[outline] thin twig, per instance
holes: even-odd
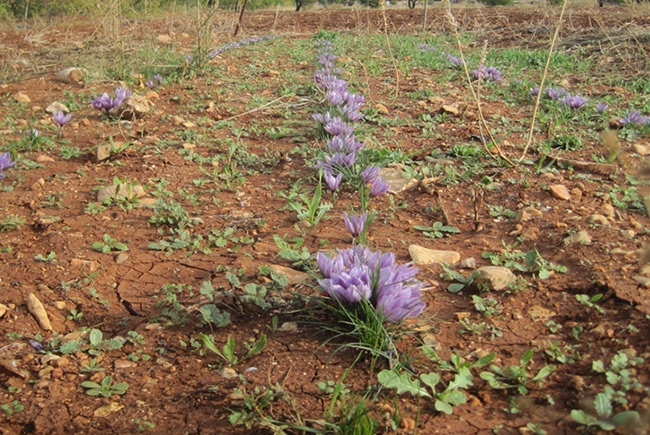
[[[546,63],[539,87],[539,90],[534,108],[528,136],[526,144],[519,159],[519,162],[523,161],[532,142],[535,123],[541,100],[542,92],[547,75],[551,59],[556,43],[566,7],[568,2],[567,0],[563,0],[562,8],[560,12],[560,15],[557,21],[553,38],[552,38]]]
[[[391,45],[388,33],[388,25],[385,10],[384,2],[380,0],[381,6],[382,15],[384,24],[384,31],[386,42],[393,66],[395,70],[396,83],[395,86],[395,98],[397,98],[399,94],[400,76],[399,69],[396,62],[395,58],[393,54]]]
[[[277,102],[287,97],[286,95],[278,98],[246,112],[241,113],[221,120],[222,121],[227,121],[259,111]]]

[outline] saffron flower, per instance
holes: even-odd
[[[536,97],[538,96],[540,92],[540,88],[537,86],[530,88],[529,93],[531,96]]]
[[[331,191],[333,191],[337,190],[340,185],[341,182],[343,177],[343,173],[340,173],[336,176],[334,176],[332,172],[329,170],[324,170],[324,171],[323,175],[326,182]]]
[[[605,103],[597,103],[595,107],[596,112],[601,113],[601,114],[606,112],[609,108],[609,105]]]
[[[71,114],[69,113],[67,114],[62,111],[60,111],[53,114],[53,118],[54,120],[59,126],[61,128],[68,122],[69,122],[71,118]]]
[[[375,197],[380,196],[384,194],[389,191],[389,186],[385,180],[381,177],[377,177],[372,183],[370,189],[370,197]]]
[[[372,251],[362,245],[358,245],[344,250],[338,250],[338,256],[331,258],[322,253],[317,253],[317,262],[324,279],[318,281],[322,289],[330,296],[342,302],[354,304],[364,298],[370,302],[384,319],[389,322],[396,322],[419,315],[426,305],[421,301],[421,290],[425,285],[415,279],[418,269],[409,264],[400,265],[396,263],[394,254],[377,251]]]
[[[16,162],[11,160],[11,156],[9,152],[3,152],[5,153],[0,153],[0,179],[4,178],[5,176],[3,173],[4,169],[6,169],[10,168],[14,166]]]
[[[571,109],[578,109],[584,107],[587,103],[587,99],[581,96],[577,95],[573,95],[567,94],[559,100],[561,104],[570,108]]]
[[[446,54],[446,57],[447,59],[453,66],[458,67],[462,66],[463,64],[463,60],[458,57],[451,54]]]
[[[377,166],[368,166],[367,168],[363,170],[360,176],[363,182],[368,183],[373,183],[374,181],[377,177],[381,169]]]
[[[557,88],[547,87],[545,90],[547,96],[553,100],[557,100],[563,96],[567,93],[565,89],[561,88]]]
[[[632,111],[625,117],[620,119],[619,122],[624,125],[626,124],[630,124],[643,125],[650,124],[650,118],[641,114],[639,111]]]
[[[334,136],[352,136],[354,132],[353,126],[349,126],[339,117],[334,117],[326,124],[324,128],[326,132]]]
[[[335,153],[339,152],[346,153],[355,153],[363,148],[363,144],[357,141],[355,136],[353,135],[351,136],[335,136],[328,140],[327,143],[329,150]]]
[[[480,79],[487,81],[491,81],[500,82],[502,81],[502,74],[497,68],[493,67],[479,66],[476,70],[472,71],[475,78]]]
[[[347,230],[353,237],[358,237],[364,231],[368,216],[368,212],[358,216],[353,215],[349,215],[344,211],[344,223]]]

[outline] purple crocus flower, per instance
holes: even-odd
[[[560,98],[566,94],[566,90],[562,88],[557,88],[547,87],[545,90],[547,96],[553,100],[556,100]]]
[[[33,128],[26,131],[25,134],[28,139],[32,139],[32,140],[39,137],[39,130]]]
[[[348,153],[355,153],[363,148],[363,144],[357,141],[355,136],[353,135],[351,136],[335,136],[328,140],[327,143],[329,150],[335,153],[339,152]]]
[[[340,173],[336,176],[333,175],[331,171],[327,170],[324,170],[323,175],[324,178],[329,188],[333,191],[337,190],[340,185],[341,182],[343,177],[343,173]]]
[[[334,117],[333,118],[329,111],[324,114],[313,114],[312,117],[314,120],[322,125],[326,125],[332,121]]]
[[[479,78],[486,81],[490,81],[501,82],[502,80],[502,74],[497,68],[493,67],[479,66],[473,73],[474,77],[478,79]]]
[[[380,196],[384,194],[389,191],[389,186],[385,180],[381,177],[376,177],[372,183],[370,187],[370,196],[375,197]]]
[[[69,122],[71,118],[71,114],[70,113],[66,114],[65,112],[61,111],[60,111],[53,114],[53,118],[54,120],[59,126],[61,129],[68,122]]]
[[[318,281],[320,285],[327,294],[343,302],[356,303],[363,297],[373,304],[378,313],[383,316],[386,321],[395,322],[419,315],[426,305],[421,301],[421,289],[425,285],[415,279],[418,269],[409,264],[400,265],[396,263],[394,254],[377,251],[371,251],[362,245],[358,245],[344,250],[337,250],[337,257],[331,258],[321,253],[317,253],[317,262],[320,270],[325,278]]]
[[[324,128],[326,132],[334,136],[340,135],[341,136],[349,136],[353,135],[354,131],[353,127],[348,125],[339,117],[334,117],[327,123],[326,123]]]
[[[129,97],[133,94],[131,91],[126,88],[120,87],[119,87],[115,89],[116,98],[113,101],[113,107],[117,107],[121,105],[123,101]]]
[[[540,88],[537,86],[530,88],[529,93],[531,96],[536,97],[538,96],[540,92]]]
[[[453,66],[458,67],[462,66],[463,64],[463,60],[458,57],[451,54],[446,54],[446,57],[447,59]]]
[[[641,114],[639,111],[632,111],[625,117],[620,119],[619,122],[624,125],[627,124],[645,125],[650,123],[650,118]]]
[[[571,109],[578,109],[584,107],[587,103],[588,100],[582,96],[567,94],[559,100],[561,104],[570,108]]]
[[[604,113],[609,109],[609,105],[605,103],[597,103],[595,107],[595,110],[599,113]]]
[[[4,169],[6,169],[10,168],[14,166],[16,162],[11,160],[11,156],[9,152],[3,152],[5,153],[0,153],[0,179],[2,179],[6,176],[3,173]]]
[[[379,174],[380,170],[381,169],[377,166],[368,166],[360,175],[363,182],[368,183],[373,183]]]
[[[353,237],[357,237],[364,231],[368,216],[368,212],[358,216],[354,215],[349,215],[344,211],[344,223],[347,230]]]

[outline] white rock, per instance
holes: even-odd
[[[430,264],[438,264],[442,263],[449,264],[454,264],[458,262],[461,256],[460,253],[453,251],[435,250],[415,245],[411,245],[408,249],[411,258],[414,264],[419,264],[423,265]]]
[[[28,95],[21,91],[13,95],[13,99],[18,102],[23,103],[29,103],[31,102],[31,98]]]
[[[69,83],[75,83],[83,80],[87,73],[82,69],[74,67],[69,67],[57,73],[57,79],[64,82]]]
[[[578,243],[588,245],[592,243],[592,238],[586,230],[582,230],[567,237],[562,241],[567,245]]]
[[[381,177],[386,181],[389,187],[389,192],[396,194],[404,191],[411,190],[417,187],[420,182],[416,179],[412,179],[405,176],[406,174],[401,169],[388,167],[380,169],[379,176]]]
[[[516,277],[511,270],[505,267],[497,266],[485,266],[478,269],[479,275],[473,283],[478,286],[485,285],[489,290],[498,291],[505,289],[510,285],[516,281]]]
[[[310,279],[311,277],[309,274],[287,267],[279,265],[269,265],[269,268],[274,272],[279,275],[283,275],[286,277],[288,285],[293,286],[301,284]]]
[[[55,101],[47,106],[45,110],[47,113],[54,114],[60,112],[69,113],[69,109],[63,104]]]

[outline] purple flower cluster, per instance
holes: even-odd
[[[336,190],[340,186],[343,172],[355,166],[358,160],[358,154],[365,146],[355,138],[354,128],[350,123],[361,120],[364,116],[361,110],[365,100],[363,96],[349,91],[347,82],[339,77],[340,71],[334,64],[338,57],[333,52],[333,45],[331,41],[323,40],[319,42],[318,61],[321,67],[314,75],[315,82],[319,89],[324,91],[332,109],[322,114],[314,114],[313,119],[321,125],[323,129],[330,137],[327,141],[328,153],[322,160],[318,161],[315,167],[323,170],[325,181],[331,190]],[[369,176],[362,178],[365,184],[370,184],[370,196],[378,196],[388,191],[388,184],[378,175],[379,167]]]
[[[419,315],[426,306],[421,300],[421,290],[425,285],[414,278],[419,270],[410,264],[397,265],[394,254],[377,251],[372,251],[362,245],[358,245],[344,250],[338,250],[338,255],[332,258],[322,253],[317,253],[317,262],[324,279],[318,281],[322,289],[330,296],[344,303],[355,304],[364,299],[368,300],[385,320],[389,322],[396,322]]]
[[[460,67],[464,64],[463,63],[462,59],[449,53],[443,53],[445,52],[441,53],[446,57],[449,62],[455,67]]]
[[[502,82],[502,74],[497,68],[493,67],[488,67],[481,65],[477,69],[473,71],[473,74],[476,79],[480,79],[485,81],[489,81]]]
[[[620,119],[619,121],[622,125],[631,124],[642,125],[646,125],[650,124],[650,118],[641,114],[639,111],[631,111],[628,115]]]
[[[546,94],[549,98],[553,100],[557,100],[567,94],[566,90],[560,87],[556,88],[548,87],[545,90]]]
[[[363,233],[368,217],[368,213],[364,213],[358,216],[356,215],[349,215],[344,212],[344,222],[345,226],[348,231],[353,237],[357,237]]]
[[[5,176],[3,172],[5,168],[6,169],[10,168],[14,166],[16,162],[11,160],[11,157],[9,152],[3,152],[5,153],[0,153],[0,179],[4,178]]]
[[[559,99],[561,105],[571,108],[569,109],[578,109],[582,108],[586,105],[588,100],[582,96],[576,95],[567,94]]]
[[[62,111],[60,111],[53,114],[53,119],[59,126],[61,129],[68,122],[70,121],[72,115],[70,113],[66,113]]]
[[[148,80],[144,82],[145,86],[151,89],[155,88],[162,83],[163,79],[161,75],[159,74],[155,74],[152,80]]]
[[[99,110],[106,112],[121,105],[123,101],[132,95],[132,92],[125,88],[119,87],[115,89],[115,97],[112,97],[105,93],[101,96],[95,96],[91,103],[92,107]]]
[[[429,52],[433,52],[437,51],[437,48],[434,46],[429,44],[423,43],[422,42],[419,46],[421,52],[424,53]]]
[[[609,105],[605,103],[597,103],[595,107],[596,112],[600,113],[601,114],[605,113],[609,108]]]
[[[254,44],[268,40],[272,40],[278,38],[274,35],[268,35],[266,36],[259,36],[243,39],[239,41],[226,44],[220,47],[215,49],[208,53],[208,57],[213,58],[217,57],[224,52],[231,49],[249,45]]]

